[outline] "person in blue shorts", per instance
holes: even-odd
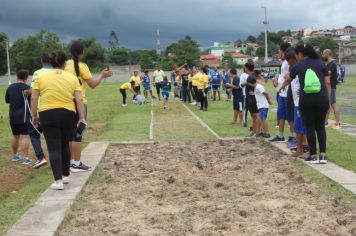
[[[148,94],[149,92],[150,94],[152,99],[156,98],[153,95],[151,88],[151,83],[150,78],[148,72],[148,70],[145,70],[144,73],[144,77],[143,75],[142,81],[144,89],[144,95],[147,100]]]
[[[221,76],[216,67],[215,66],[211,75],[212,86],[213,94],[213,100],[216,101],[216,94],[218,94],[218,99],[221,100],[220,90],[221,84],[222,79]]]
[[[237,120],[239,117],[239,121],[242,126],[243,122],[243,114],[242,114],[244,107],[244,101],[243,92],[240,83],[240,79],[237,75],[236,69],[232,68],[229,72],[230,75],[229,75],[232,79],[232,83],[226,83],[225,87],[232,89],[233,99],[233,105],[234,115],[232,124],[234,125],[237,124]]]
[[[171,84],[165,76],[162,82],[162,87],[161,91],[163,99],[163,106],[164,104],[163,108],[166,109],[167,109],[167,105],[169,97],[169,96],[171,89]]]

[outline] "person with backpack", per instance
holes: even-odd
[[[304,160],[315,165],[319,163],[323,164],[327,164],[326,145],[325,118],[329,108],[329,101],[327,89],[328,73],[325,63],[321,60],[313,47],[307,44],[308,45],[300,45],[295,48],[295,51],[298,63],[291,68],[290,73],[287,77],[281,88],[284,89],[291,81],[297,77],[299,78],[300,90],[299,108],[304,122],[310,151],[310,156]],[[316,138],[318,138],[319,148],[319,154],[317,153]]]

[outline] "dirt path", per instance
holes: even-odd
[[[154,115],[154,139],[161,142],[170,141],[203,141],[212,140],[216,138],[204,127],[183,107],[181,102],[175,99],[170,98],[169,103],[167,109],[163,109],[163,103],[158,101],[157,100],[153,107]]]
[[[254,141],[212,141],[205,143],[169,143],[153,145],[127,146],[113,147],[101,163],[102,174],[100,180],[88,186],[83,191],[89,197],[84,205],[68,223],[73,226],[59,232],[59,235],[177,235],[328,235],[356,235],[356,210],[342,207],[337,200],[319,192],[314,184],[306,181],[292,163],[276,149],[272,149],[268,144]]]

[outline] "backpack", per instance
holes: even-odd
[[[307,69],[305,76],[304,85],[304,89],[303,89],[306,94],[312,94],[319,93],[321,89],[321,86],[319,78],[315,72],[311,68]]]

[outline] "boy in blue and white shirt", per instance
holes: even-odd
[[[163,99],[163,103],[164,107],[162,108],[166,109],[167,108],[167,104],[168,102],[169,96],[171,89],[171,84],[165,76],[162,82],[162,87],[161,91]]]
[[[211,75],[212,84],[213,94],[213,100],[216,101],[216,92],[218,95],[219,100],[221,100],[220,90],[221,82],[222,79],[221,76],[216,67],[214,67],[214,70]]]
[[[142,78],[142,82],[144,89],[144,95],[147,100],[148,95],[148,91],[150,94],[152,99],[155,98],[152,93],[151,86],[151,82],[150,78],[148,74],[148,70],[145,70],[144,72],[144,76]]]

